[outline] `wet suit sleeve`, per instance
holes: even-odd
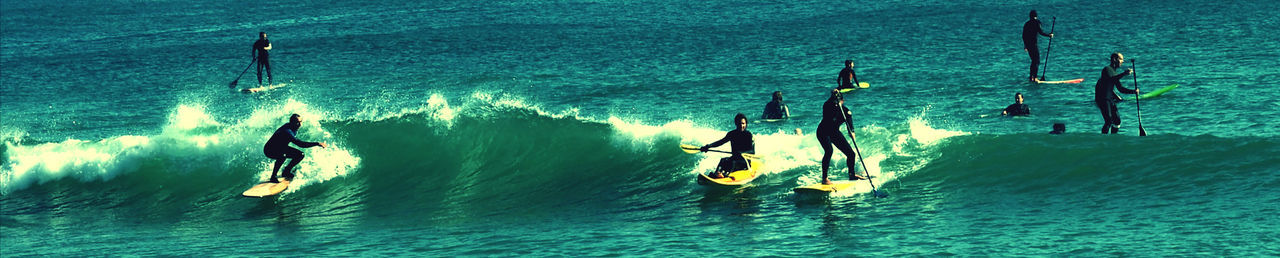
[[[705,149],[717,147],[722,145],[730,141],[732,137],[731,130],[731,132],[726,134],[722,139],[718,140],[702,147]]]
[[[290,141],[291,142],[300,147],[304,148],[308,148],[312,147],[317,146],[320,144],[316,142],[307,142],[296,138],[296,132],[292,130],[288,130]]]
[[[1115,85],[1115,88],[1122,93],[1127,94],[1136,94],[1136,90],[1126,88],[1122,86],[1121,79],[1126,76],[1129,75],[1129,71],[1121,72],[1118,74],[1116,74],[1114,68],[1108,67],[1109,68],[1103,71],[1107,73],[1107,80]]]
[[[1048,37],[1051,35],[1049,34],[1044,32],[1042,28],[1042,23],[1037,20],[1035,28],[1037,31],[1037,33],[1043,36]]]

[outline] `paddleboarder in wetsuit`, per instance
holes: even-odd
[[[316,146],[327,147],[327,144],[320,142],[308,142],[300,140],[296,138],[297,131],[300,127],[302,122],[302,117],[297,114],[293,114],[287,123],[278,128],[264,146],[263,152],[267,157],[275,160],[270,182],[277,183],[279,182],[276,178],[277,173],[286,159],[293,159],[284,170],[283,177],[287,180],[291,180],[296,175],[292,172],[294,168],[305,156],[300,150],[290,147],[289,142],[303,148],[308,148]]]
[[[778,119],[789,118],[789,109],[783,101],[783,97],[781,91],[774,91],[773,94],[773,98],[771,102],[767,103],[763,111],[761,118],[764,119]]]
[[[1002,115],[1015,116],[1026,116],[1030,114],[1029,106],[1023,103],[1024,99],[1020,92],[1015,94],[1015,104],[1012,104],[1005,108]]]
[[[860,84],[853,69],[854,65],[853,60],[845,60],[846,67],[839,72],[838,77],[838,85],[837,89],[842,89],[853,88]]]
[[[257,63],[257,68],[258,86],[262,86],[262,74],[264,67],[267,72],[268,85],[272,85],[272,74],[268,52],[272,47],[265,32],[260,32],[260,39],[256,41],[253,45],[252,53]]]
[[[711,148],[717,147],[727,143],[731,143],[731,156],[722,159],[717,167],[716,171],[709,175],[713,178],[722,178],[727,177],[729,172],[744,170],[749,168],[749,162],[740,154],[747,153],[754,154],[754,143],[752,133],[747,130],[748,123],[747,118],[744,114],[739,113],[734,118],[737,128],[729,132],[721,139],[701,147],[700,150],[704,152]]]
[[[1042,31],[1042,23],[1038,20],[1036,10],[1031,10],[1029,15],[1030,19],[1025,23],[1023,28],[1022,37],[1024,44],[1024,50],[1027,51],[1031,60],[1030,71],[1030,80],[1033,82],[1038,82],[1037,74],[1040,63],[1038,44],[1038,36],[1044,36],[1052,38],[1054,34],[1048,34]]]
[[[824,151],[822,162],[822,183],[830,186],[831,182],[828,178],[828,173],[833,152],[832,145],[840,149],[846,157],[849,176],[851,180],[860,180],[865,178],[857,175],[854,156],[856,154],[848,142],[840,132],[840,128],[851,121],[847,120],[851,114],[844,105],[844,99],[841,93],[837,90],[833,90],[831,96],[823,105],[822,109],[823,117],[816,130],[816,136]],[[856,138],[854,131],[849,131],[850,138]]]
[[[1122,78],[1133,73],[1133,69],[1127,69],[1121,73],[1116,73],[1115,69],[1120,68],[1124,61],[1123,55],[1119,52],[1111,54],[1110,64],[1103,69],[1100,77],[1095,86],[1095,103],[1099,109],[1104,119],[1104,124],[1101,130],[1102,134],[1113,134],[1118,133],[1118,129],[1121,123],[1118,113],[1116,103],[1124,99],[1114,92],[1118,89],[1121,93],[1130,94],[1137,94],[1139,90],[1129,89],[1124,87],[1120,84]]]

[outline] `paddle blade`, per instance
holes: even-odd
[[[236,87],[238,83],[238,78],[237,80],[233,80],[229,85],[229,88],[234,88]]]
[[[700,148],[701,147],[687,144],[681,144],[681,148],[684,152],[689,153],[697,153],[701,152]]]
[[[882,191],[873,191],[873,195],[878,198],[884,198],[888,197],[888,194]]]
[[[1140,136],[1147,136],[1147,132],[1145,130],[1142,126],[1139,126]]]

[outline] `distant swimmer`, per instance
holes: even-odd
[[[1122,93],[1129,94],[1136,94],[1140,91],[1126,88],[1121,85],[1121,79],[1125,76],[1133,73],[1133,69],[1126,69],[1124,72],[1117,74],[1115,69],[1120,68],[1124,61],[1123,55],[1117,52],[1110,55],[1110,64],[1103,69],[1100,77],[1095,86],[1095,103],[1099,109],[1104,119],[1104,124],[1101,130],[1102,134],[1113,134],[1118,133],[1121,122],[1118,113],[1116,104],[1123,99],[1114,91],[1118,90]]]
[[[747,118],[744,114],[739,113],[733,118],[737,128],[729,132],[721,139],[701,147],[700,150],[704,152],[711,148],[720,146],[727,142],[731,144],[731,156],[721,160],[715,171],[709,176],[713,178],[723,178],[727,176],[729,172],[749,169],[749,162],[740,154],[747,153],[754,154],[754,143],[752,133],[747,130],[748,123]]]
[[[1066,129],[1066,127],[1064,123],[1055,123],[1054,125],[1053,123],[1052,131],[1048,133],[1051,134],[1061,134],[1065,133]]]
[[[837,80],[838,85],[837,89],[846,89],[853,88],[857,85],[860,84],[853,69],[854,65],[853,60],[845,60],[845,67],[839,72]]]
[[[286,158],[292,160],[284,170],[283,177],[287,180],[291,180],[296,175],[292,172],[295,167],[305,156],[300,150],[290,147],[289,142],[303,148],[308,148],[316,146],[327,147],[326,143],[309,142],[303,141],[296,138],[297,132],[301,125],[303,119],[299,114],[294,114],[289,118],[289,122],[278,128],[264,146],[263,152],[267,157],[275,160],[270,182],[276,183],[280,182],[275,178]]]
[[[260,39],[256,41],[253,45],[252,53],[257,62],[257,70],[258,86],[262,86],[262,74],[264,67],[267,73],[268,85],[272,85],[272,75],[271,66],[269,60],[269,56],[268,52],[272,49],[272,47],[265,32],[260,32]]]
[[[1024,45],[1024,49],[1029,55],[1031,60],[1029,81],[1038,82],[1037,74],[1040,63],[1040,56],[1038,48],[1038,36],[1044,36],[1052,38],[1054,34],[1049,34],[1042,31],[1042,23],[1038,20],[1036,10],[1031,10],[1029,14],[1030,18],[1024,25],[1022,33],[1022,37]]]
[[[761,117],[763,119],[780,119],[789,118],[789,109],[783,101],[783,94],[779,91],[775,91],[772,95],[772,101],[766,104]]]
[[[1025,116],[1030,115],[1030,111],[1028,106],[1022,102],[1024,102],[1023,95],[1019,92],[1015,94],[1015,103],[1010,105],[1003,110],[1002,115],[1013,116]]]
[[[840,132],[840,127],[850,122],[849,117],[851,114],[848,109],[844,106],[844,99],[841,93],[837,90],[833,90],[828,100],[823,104],[822,111],[823,117],[815,132],[817,138],[824,151],[822,162],[822,183],[828,185],[832,183],[828,178],[828,173],[833,152],[832,145],[834,145],[841,150],[846,157],[849,176],[851,180],[859,180],[866,179],[856,174],[855,159],[852,158],[855,153],[848,142]],[[848,133],[851,139],[856,138],[855,134],[851,129]]]

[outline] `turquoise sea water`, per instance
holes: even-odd
[[[1045,1],[1010,3],[963,1],[742,2],[738,1],[411,1],[397,2],[295,1],[202,3],[162,1],[5,1],[0,8],[0,256],[57,255],[422,255],[426,256],[743,255],[899,256],[903,255],[1280,256],[1280,139],[1280,88],[1277,1],[1135,1],[1123,2]],[[819,108],[844,59],[856,59],[858,78],[873,85],[849,96],[859,147],[886,198],[873,198],[867,185],[829,198],[794,195],[792,187],[817,182],[822,151],[812,133],[820,116]],[[715,190],[695,184],[695,175],[711,170],[721,156],[680,152],[678,144],[704,144],[721,138],[737,112],[756,118],[774,90],[784,92],[794,119],[750,124],[759,154],[766,156],[767,173],[745,189]],[[1139,88],[1153,90],[1175,83],[1182,87],[1141,104],[1143,126],[1151,135],[1138,138],[1136,103],[1121,102],[1122,135],[1099,135],[1101,118],[1092,102],[1092,87],[1110,52],[1118,52],[1137,65]],[[300,132],[301,139],[329,142],[331,148],[309,148],[296,184],[277,198],[249,199],[238,194],[268,175],[271,163],[261,153],[262,142],[293,112],[310,118]],[[1029,10],[1037,9],[1047,29],[1056,16],[1046,77],[1052,80],[1084,78],[1083,84],[1035,85],[1023,82],[1028,61],[1018,35]],[[246,95],[227,86],[249,62],[249,49],[259,30],[270,34],[276,79],[287,87]],[[1018,91],[1025,95],[1034,115],[1011,119],[998,115]],[[1055,121],[1067,124],[1067,135],[1046,135]],[[239,89],[257,84],[252,71],[239,80]],[[835,169],[843,172],[845,156],[836,154]]]

